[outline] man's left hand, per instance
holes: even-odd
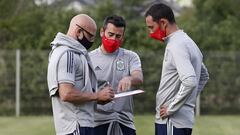
[[[160,109],[160,117],[163,119],[167,118],[169,116],[167,110],[167,106],[161,106]]]
[[[129,76],[123,78],[122,79],[119,83],[118,88],[119,91],[126,91],[130,89],[131,88],[131,84],[132,78]]]

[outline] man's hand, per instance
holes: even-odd
[[[167,110],[167,106],[161,106],[160,109],[160,117],[163,119],[167,118],[169,116]]]
[[[112,88],[108,86],[106,87],[105,87],[101,90],[97,92],[97,102],[101,104],[104,104],[109,102],[113,100],[114,96],[114,93]]]
[[[132,84],[131,81],[132,81],[132,77],[128,76],[125,77],[124,76],[120,82],[119,81],[118,90],[121,91],[126,91],[130,89]]]

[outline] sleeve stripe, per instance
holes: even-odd
[[[71,55],[72,56],[71,59],[71,73],[73,73],[73,69],[74,65],[73,66],[74,56],[72,52]]]
[[[67,52],[67,72],[69,72],[68,67],[69,69],[69,52]]]
[[[71,73],[71,52],[69,52],[69,58],[68,62],[69,62],[68,72]]]
[[[68,51],[67,54],[67,72],[69,73],[73,73],[73,62],[74,58],[73,57],[73,53]]]

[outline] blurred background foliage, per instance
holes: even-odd
[[[97,22],[98,28],[101,27],[105,16],[113,14],[117,14],[123,16],[127,23],[127,27],[123,47],[137,52],[141,57],[144,74],[144,83],[141,87],[146,90],[146,93],[135,97],[135,107],[136,113],[154,113],[155,105],[155,95],[157,91],[161,74],[162,59],[165,46],[161,43],[149,38],[145,24],[144,12],[151,3],[146,0],[106,0],[96,1],[96,3],[84,6],[81,11],[66,8],[66,1],[62,0],[57,0],[52,4],[38,4],[33,0],[0,0],[0,46],[1,50],[0,55],[0,80],[1,84],[0,91],[1,96],[0,101],[0,115],[8,115],[14,114],[15,66],[15,49],[22,49],[21,62],[21,102],[24,104],[20,107],[25,115],[32,114],[51,114],[51,103],[48,94],[46,79],[46,73],[48,58],[48,53],[50,50],[50,43],[57,32],[61,32],[66,33],[71,18],[78,13],[87,13]],[[240,32],[238,27],[240,26],[240,13],[238,10],[240,4],[240,0],[193,0],[193,7],[184,7],[176,18],[178,26],[190,35],[202,51],[205,57],[204,60],[209,70],[210,76],[210,80],[202,94],[201,99],[201,105],[202,113],[207,114],[236,114],[240,112],[240,72],[238,71],[240,62]],[[100,43],[99,29],[98,30],[98,38],[91,49],[98,47]]]

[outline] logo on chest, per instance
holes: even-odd
[[[118,71],[122,71],[125,70],[125,65],[123,60],[119,59],[120,60],[117,60],[116,64],[116,68]]]

